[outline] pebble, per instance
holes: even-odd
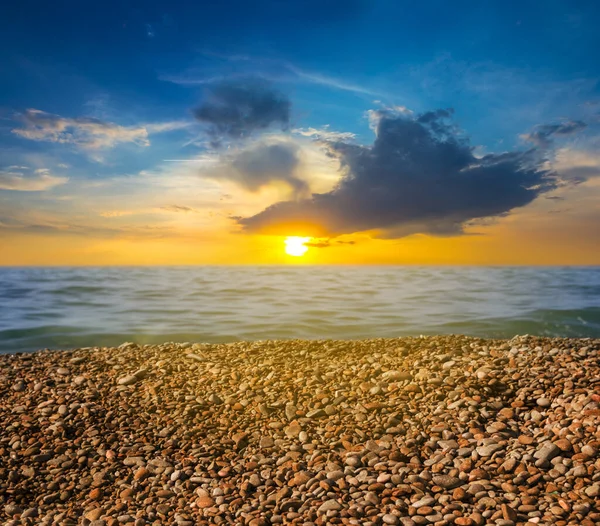
[[[504,447],[499,444],[489,444],[489,445],[477,447],[476,452],[482,457],[491,457],[494,453],[503,449],[503,448]]]
[[[331,499],[326,501],[318,508],[319,513],[320,512],[325,512],[333,510],[340,510],[342,507],[340,503],[336,500],[335,499]]]
[[[581,448],[581,453],[593,458],[597,456],[598,454],[598,449],[595,447],[588,445],[586,445]]]
[[[550,407],[551,403],[551,402],[548,398],[542,397],[536,400],[537,405],[543,408],[545,408]]]
[[[586,495],[591,498],[595,498],[599,496],[600,494],[600,485],[596,484],[593,485],[588,487],[584,490]]]
[[[24,511],[21,507],[14,504],[9,504],[5,506],[4,510],[7,516],[11,517],[15,515],[19,515]]]
[[[300,425],[297,421],[293,421],[290,425],[285,428],[285,433],[288,437],[292,438],[296,438],[301,433],[302,429]]]
[[[134,480],[139,481],[143,480],[144,479],[149,475],[149,471],[145,468],[144,467],[140,467],[140,468],[136,470],[134,476]]]
[[[410,372],[404,371],[395,370],[391,370],[386,372],[382,374],[382,379],[392,382],[404,381],[412,379],[412,375]]]
[[[123,385],[128,386],[137,383],[138,379],[135,375],[129,375],[127,376],[122,377],[117,381],[118,385]]]
[[[462,484],[462,482],[459,478],[446,475],[442,475],[440,476],[435,476],[431,479],[435,485],[440,486],[445,489],[453,489]]]
[[[286,404],[285,411],[286,416],[288,420],[292,420],[297,417],[296,416],[297,408],[294,404]]]
[[[25,510],[21,515],[21,519],[28,518],[34,518],[38,517],[39,513],[38,509],[37,507],[33,507]]]
[[[561,450],[557,446],[557,445],[551,442],[544,442],[538,449],[534,454],[534,458],[538,459],[536,466],[541,466],[548,462],[560,454]]]
[[[273,438],[266,436],[268,437],[263,437],[261,438],[259,443],[259,447],[264,448],[270,448],[274,446],[274,442]]]
[[[215,393],[214,393],[209,396],[209,402],[216,405],[220,405],[223,404],[223,400]]]
[[[600,395],[596,392],[600,375],[600,340],[520,337],[509,340],[486,340],[457,336],[345,341],[270,341],[217,344],[170,343],[151,345],[124,344],[118,348],[94,347],[70,351],[42,351],[27,357],[0,355],[1,384],[6,386],[0,407],[0,523],[104,526],[157,524],[198,525],[338,524],[463,526],[557,524],[600,525],[600,435]]]
[[[417,509],[418,509],[425,506],[430,506],[434,504],[436,500],[432,497],[424,497],[415,502],[412,503],[412,506]]]
[[[86,362],[86,357],[82,356],[79,356],[77,357],[72,358],[68,361],[73,365],[78,365],[82,364]]]
[[[84,517],[90,521],[94,521],[97,520],[103,515],[104,511],[102,508],[98,507],[93,509],[89,511],[84,514]]]
[[[215,505],[215,502],[211,497],[207,496],[203,496],[198,498],[195,503],[197,507],[201,509],[205,508],[209,508]]]

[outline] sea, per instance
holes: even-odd
[[[524,334],[567,337],[600,337],[600,267],[298,266],[52,267],[0,267],[0,353],[8,353],[96,346],[115,346],[127,341],[140,343],[179,342],[231,342],[241,340],[291,339],[354,339],[446,334],[464,334],[481,337],[506,338]]]

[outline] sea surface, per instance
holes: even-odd
[[[600,337],[600,267],[494,267],[282,266],[180,267],[121,267],[85,268],[47,267],[0,268],[0,353],[30,351],[43,348],[67,348],[119,344],[125,341],[144,343],[172,341],[209,342],[227,342],[239,340],[397,337],[407,335],[464,334],[488,337],[511,337],[517,334],[532,334],[550,336]]]

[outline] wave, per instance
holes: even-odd
[[[130,268],[22,268],[0,269],[0,352],[29,351],[42,348],[71,348],[83,346],[116,345],[126,340],[147,343],[170,341],[226,342],[244,339],[333,338],[360,338],[459,333],[482,337],[509,337],[524,333],[548,336],[600,337],[600,269],[595,267],[540,268],[534,267],[223,267],[134,267]]]

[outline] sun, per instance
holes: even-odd
[[[304,237],[290,236],[285,239],[285,250],[286,254],[296,257],[300,257],[304,255],[308,250],[308,248],[305,244],[312,238],[308,237]]]

